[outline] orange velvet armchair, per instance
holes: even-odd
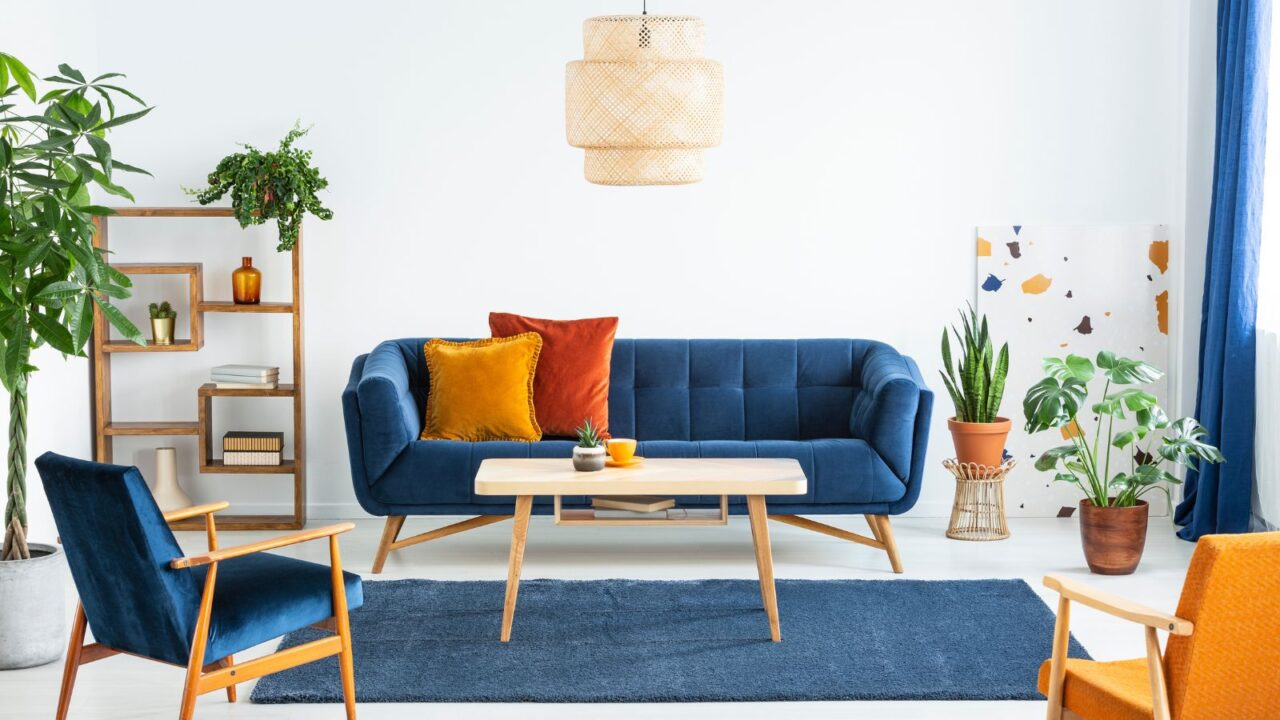
[[[1198,720],[1205,719],[1260,720],[1280,717],[1280,532],[1243,535],[1214,535],[1202,537],[1194,551],[1176,615],[1165,614],[1067,579],[1048,576],[1044,584],[1060,594],[1052,657],[1040,668],[1039,689],[1048,696],[1048,720],[1080,718],[1087,720]],[[1146,658],[1109,662],[1067,658],[1070,606],[1073,601],[1145,627]],[[1162,655],[1158,630],[1171,633]]]

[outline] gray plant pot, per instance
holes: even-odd
[[[573,465],[575,470],[584,472],[601,471],[605,466],[605,460],[606,456],[604,447],[599,446],[592,448],[575,447],[573,451]]]
[[[46,664],[60,659],[67,641],[65,602],[65,555],[55,546],[33,543],[29,546],[32,556],[30,560],[0,561],[0,670],[23,668]]]

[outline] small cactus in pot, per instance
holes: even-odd
[[[584,472],[601,471],[605,466],[606,451],[603,440],[600,438],[598,429],[593,424],[590,418],[586,418],[581,426],[575,430],[578,437],[578,444],[573,450],[573,463],[575,470]]]
[[[149,306],[149,312],[152,328],[152,344],[159,346],[173,345],[173,333],[176,316],[175,312],[168,301],[164,301],[158,304],[153,302]]]

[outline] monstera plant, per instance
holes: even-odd
[[[10,399],[4,544],[0,576],[0,613],[13,612],[24,600],[7,597],[5,593],[24,592],[40,603],[61,602],[61,574],[56,591],[39,591],[36,567],[49,565],[38,560],[58,553],[52,546],[30,546],[26,539],[26,427],[29,380],[37,368],[31,362],[31,350],[47,345],[65,356],[84,356],[96,306],[109,323],[134,342],[145,343],[138,329],[110,301],[129,297],[130,279],[108,265],[102,251],[93,248],[94,217],[113,214],[111,210],[90,200],[90,188],[131,200],[131,194],[115,180],[121,172],[146,172],[115,158],[106,137],[112,130],[145,116],[152,109],[130,91],[116,84],[117,72],[90,78],[68,64],[59,65],[58,73],[44,79],[51,87],[40,94],[30,71],[17,57],[0,52],[0,379]],[[51,659],[48,655],[48,629],[26,622],[17,637],[5,637],[0,645],[0,669],[48,662],[59,655],[62,636],[54,634]],[[122,113],[116,105],[124,100],[140,109]]]
[[[1197,462],[1223,462],[1221,451],[1204,441],[1207,432],[1195,418],[1186,417],[1171,421],[1152,392],[1142,387],[1160,379],[1164,373],[1146,362],[1125,358],[1104,350],[1093,361],[1078,355],[1043,360],[1044,378],[1028,390],[1022,404],[1029,434],[1055,429],[1069,442],[1041,453],[1034,464],[1038,470],[1055,473],[1055,480],[1075,484],[1086,495],[1081,502],[1081,531],[1086,557],[1093,572],[1108,574],[1131,574],[1140,560],[1147,529],[1147,502],[1141,498],[1152,491],[1168,494],[1168,486],[1182,482],[1169,468],[1195,467]],[[1089,405],[1089,384],[1100,379],[1102,391]],[[1090,429],[1080,424],[1081,412],[1096,419]]]

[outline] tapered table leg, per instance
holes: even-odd
[[[769,623],[771,639],[775,642],[781,641],[780,627],[773,571],[765,496],[747,496],[748,509],[759,576],[762,598]]]
[[[520,496],[516,498],[512,539],[509,557],[509,568],[504,605],[500,641],[509,643],[517,599],[520,576],[533,498],[532,496]]]

